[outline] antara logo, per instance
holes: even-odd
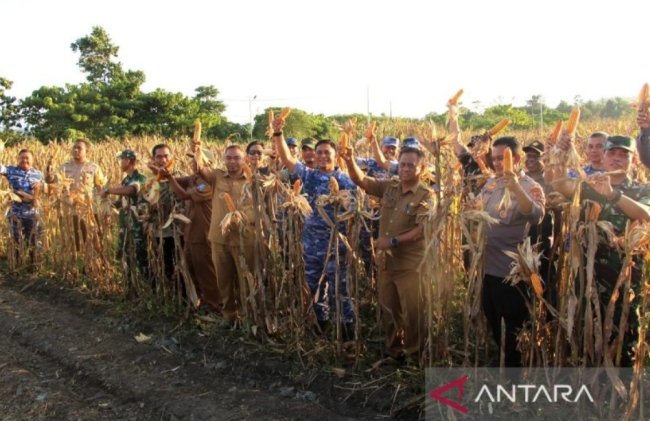
[[[551,403],[565,402],[574,403],[582,398],[586,398],[589,402],[593,403],[594,399],[586,385],[582,385],[574,393],[574,389],[571,385],[559,384],[547,387],[543,385],[537,385],[527,384],[506,386],[498,385],[492,390],[485,383],[479,390],[473,401],[478,402],[483,399],[496,403],[508,401],[512,403],[518,402],[533,403],[544,401]],[[462,404],[465,383],[468,379],[467,374],[454,380],[435,389],[429,393],[430,397],[464,414],[468,413],[469,409]],[[451,390],[457,390],[457,394],[456,399],[451,399],[442,395]]]

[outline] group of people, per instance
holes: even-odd
[[[305,280],[311,296],[319,333],[328,331],[333,323],[339,323],[345,339],[351,339],[356,315],[347,280],[348,249],[343,242],[331,242],[333,230],[347,236],[348,224],[336,218],[341,206],[351,206],[349,201],[318,202],[321,197],[344,191],[351,198],[359,197],[358,188],[377,200],[378,219],[361,237],[362,247],[372,251],[365,256],[377,272],[377,293],[384,323],[386,355],[395,359],[417,356],[423,349],[425,335],[422,275],[418,269],[425,253],[423,221],[432,204],[435,189],[444,193],[444,186],[433,186],[420,180],[426,166],[425,147],[414,136],[402,140],[390,135],[379,141],[371,130],[366,134],[373,158],[355,157],[353,148],[324,139],[284,137],[284,118],[276,117],[271,124],[271,146],[255,141],[245,147],[234,143],[225,148],[220,169],[198,138],[192,142],[192,175],[182,175],[175,170],[171,147],[160,143],[151,152],[154,183],[137,170],[138,155],[128,148],[119,155],[120,167],[126,176],[119,185],[106,187],[106,179],[100,167],[86,158],[89,142],[82,139],[74,143],[71,160],[56,170],[48,163],[45,175],[33,168],[33,154],[27,149],[20,150],[18,166],[0,166],[0,173],[7,178],[16,197],[8,214],[14,239],[34,245],[38,236],[37,201],[44,186],[55,185],[63,178],[73,181],[69,188],[82,187],[104,198],[116,197],[119,210],[119,249],[122,257],[130,259],[144,278],[174,279],[179,257],[186,261],[190,277],[177,286],[186,296],[189,283],[195,286],[202,304],[221,317],[223,327],[234,328],[244,316],[244,277],[259,275],[259,202],[266,199],[249,186],[259,176],[275,175],[292,187],[298,182],[313,211],[302,223],[301,243]],[[472,139],[489,143],[486,155],[480,156],[463,144],[458,126],[449,126],[454,137],[454,150],[468,180],[478,169],[477,160],[483,160],[494,174],[483,183],[472,186],[474,201],[497,222],[488,226],[482,292],[483,310],[497,347],[504,346],[505,364],[513,367],[522,364],[516,336],[530,316],[525,297],[530,293],[525,285],[505,283],[514,261],[505,251],[516,252],[517,246],[529,236],[542,247],[543,255],[540,272],[548,290],[553,288],[555,274],[550,249],[556,243],[561,214],[547,208],[545,196],[555,190],[570,199],[577,190],[583,199],[597,202],[603,207],[598,218],[612,222],[619,235],[628,221],[650,221],[650,188],[634,179],[632,162],[637,147],[641,161],[650,166],[650,115],[640,111],[638,121],[641,133],[638,139],[597,132],[588,137],[585,149],[588,163],[584,168],[569,168],[550,160],[551,148],[570,149],[575,141],[569,134],[563,135],[555,146],[536,141],[524,146],[514,137]],[[598,249],[595,273],[603,303],[608,301],[621,268],[620,252],[604,243]],[[87,227],[81,214],[74,214],[75,245],[78,249],[87,239]],[[638,321],[630,321],[626,335],[626,353],[620,364],[629,364]],[[146,238],[153,236],[163,273],[153,273]],[[223,226],[235,210],[239,216],[237,228]],[[632,288],[640,288],[640,266],[634,266]],[[273,166],[264,166],[262,157],[270,149]],[[180,240],[183,256],[176,253]]]

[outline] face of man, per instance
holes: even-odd
[[[422,165],[421,160],[416,153],[412,153],[404,153],[400,156],[398,164],[398,175],[401,182],[408,183],[412,183],[418,180],[422,170]]]
[[[263,147],[262,145],[252,145],[248,150],[246,160],[249,165],[254,169],[259,167],[262,163]]]
[[[503,176],[503,158],[504,150],[509,146],[503,145],[499,145],[494,147],[493,145],[491,155],[493,164],[495,171],[496,176],[499,177]],[[520,156],[513,153],[513,165],[519,164],[520,160]]]
[[[226,150],[224,157],[226,169],[230,175],[234,175],[239,174],[242,168],[243,157],[243,151],[239,149],[235,148],[230,149]]]
[[[171,150],[167,147],[160,147],[156,149],[154,156],[154,164],[161,168],[167,168],[171,160]]]
[[[604,150],[605,139],[601,137],[590,137],[587,142],[586,151],[587,157],[592,165],[601,165],[603,160],[605,151]]]
[[[81,163],[85,162],[86,158],[87,150],[86,144],[83,142],[78,142],[80,141],[73,143],[72,154],[73,160],[77,162]]]
[[[526,152],[526,157],[525,161],[526,173],[531,174],[537,174],[543,171],[544,169],[542,158],[541,154],[535,151]]]
[[[316,151],[316,162],[319,169],[326,172],[333,171],[335,167],[335,161],[336,153],[330,144],[323,143],[317,146]]]
[[[315,151],[312,149],[308,147],[304,147],[301,152],[302,156],[302,160],[306,166],[310,168],[314,168],[315,160]]]
[[[615,148],[609,150],[604,153],[604,162],[606,170],[609,171],[623,170],[627,173],[631,167],[632,157],[632,153],[625,149],[619,148]]]
[[[299,158],[298,149],[297,145],[288,145],[288,148],[290,152],[293,157],[298,158],[298,156]]]
[[[397,148],[394,146],[387,145],[383,145],[382,147],[382,151],[384,155],[387,160],[394,160],[396,156],[396,152]]]
[[[28,170],[32,167],[33,163],[33,157],[31,153],[29,152],[24,152],[19,155],[18,162],[18,167],[22,169],[23,170]]]
[[[128,172],[133,166],[135,162],[132,160],[128,158],[121,158],[120,161],[120,167],[122,172]]]

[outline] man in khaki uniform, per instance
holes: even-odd
[[[87,237],[86,217],[89,209],[84,209],[82,203],[91,203],[94,196],[106,185],[107,179],[99,165],[87,159],[87,153],[90,143],[85,139],[79,139],[73,144],[72,153],[72,159],[62,165],[54,172],[51,166],[51,161],[47,162],[46,173],[46,182],[50,184],[61,183],[67,180],[71,183],[63,193],[69,195],[72,206],[73,222],[76,250],[80,250],[82,241],[86,241]],[[92,214],[99,230],[98,219],[93,210]]]
[[[221,169],[212,170],[203,166],[201,159],[200,142],[194,144],[197,173],[213,187],[212,205],[212,214],[208,237],[212,248],[212,258],[216,273],[217,283],[222,303],[221,312],[228,326],[233,326],[235,322],[243,313],[244,300],[246,296],[246,281],[245,277],[248,272],[254,273],[253,263],[254,233],[251,229],[254,225],[252,198],[249,191],[244,189],[246,182],[243,171],[244,152],[239,145],[232,145],[227,147],[224,153],[225,171]],[[229,212],[224,197],[225,192],[229,194],[243,217],[243,221],[240,225],[234,226],[224,235],[221,225],[224,218]],[[241,261],[240,256],[244,257],[245,265]]]
[[[420,290],[421,274],[417,269],[424,256],[423,228],[419,218],[427,212],[426,205],[432,198],[432,191],[425,185],[419,181],[419,176],[425,166],[422,150],[406,147],[400,151],[398,165],[398,178],[386,179],[381,180],[365,176],[353,158],[350,150],[341,152],[349,169],[351,179],[369,194],[381,198],[381,213],[378,237],[374,244],[376,250],[386,251],[379,260],[379,277],[378,284],[379,302],[382,307],[387,335],[385,342],[388,355],[397,359],[416,354],[422,349],[424,335],[424,301]]]

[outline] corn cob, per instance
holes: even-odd
[[[540,277],[537,273],[531,273],[530,278],[531,283],[535,293],[538,297],[541,297],[543,293],[543,286],[542,281]]]
[[[268,119],[269,128],[270,126],[271,128],[272,123],[274,119],[274,112],[271,110],[269,110],[267,115]]]
[[[375,123],[374,121],[370,123],[366,130],[365,137],[367,139],[372,139],[374,135],[374,131],[376,126],[376,121]]]
[[[493,137],[504,129],[509,125],[511,121],[509,119],[505,118],[498,123],[494,126],[488,131],[488,135],[489,137]]]
[[[513,171],[513,163],[512,150],[508,147],[507,146],[504,150],[503,157],[503,168],[504,172],[508,172],[512,173]]]
[[[342,153],[343,152],[348,148],[349,140],[348,134],[344,132],[342,132],[341,135],[339,142],[339,149]]]
[[[464,91],[463,89],[460,89],[457,93],[448,100],[448,106],[453,106],[457,105],[460,98],[463,95]]]
[[[597,202],[593,202],[591,205],[590,212],[588,216],[588,221],[591,222],[595,222],[598,220],[601,210],[601,205]]]
[[[580,108],[578,107],[574,107],[571,112],[565,128],[565,132],[569,135],[572,136],[575,134],[578,124],[580,116]]]
[[[193,141],[194,142],[200,142],[201,136],[202,127],[201,123],[199,119],[196,119],[194,124]]]
[[[279,117],[282,121],[286,121],[286,119],[289,115],[291,111],[292,110],[288,107],[286,107],[282,109],[280,114]]]
[[[252,171],[249,165],[245,163],[243,165],[242,163],[242,168],[243,174],[246,180],[250,181],[252,179],[253,175]]]
[[[650,87],[648,83],[645,83],[642,88],[639,94],[637,102],[637,110],[640,112],[646,112],[650,104]]]
[[[486,175],[490,173],[490,171],[485,162],[483,158],[484,157],[480,157],[476,159],[476,162],[478,165],[482,174]]]
[[[334,195],[338,194],[339,190],[339,185],[335,177],[330,177],[329,184],[330,191],[330,195]]]
[[[300,194],[302,187],[302,183],[300,179],[298,179],[294,182],[293,187],[293,193],[297,195]]]
[[[555,145],[558,139],[562,129],[563,125],[563,124],[562,120],[559,120],[554,127],[552,132],[551,133],[549,140],[551,144]]]
[[[230,212],[234,212],[236,209],[235,204],[230,194],[226,192],[223,196],[225,202],[228,210]]]

